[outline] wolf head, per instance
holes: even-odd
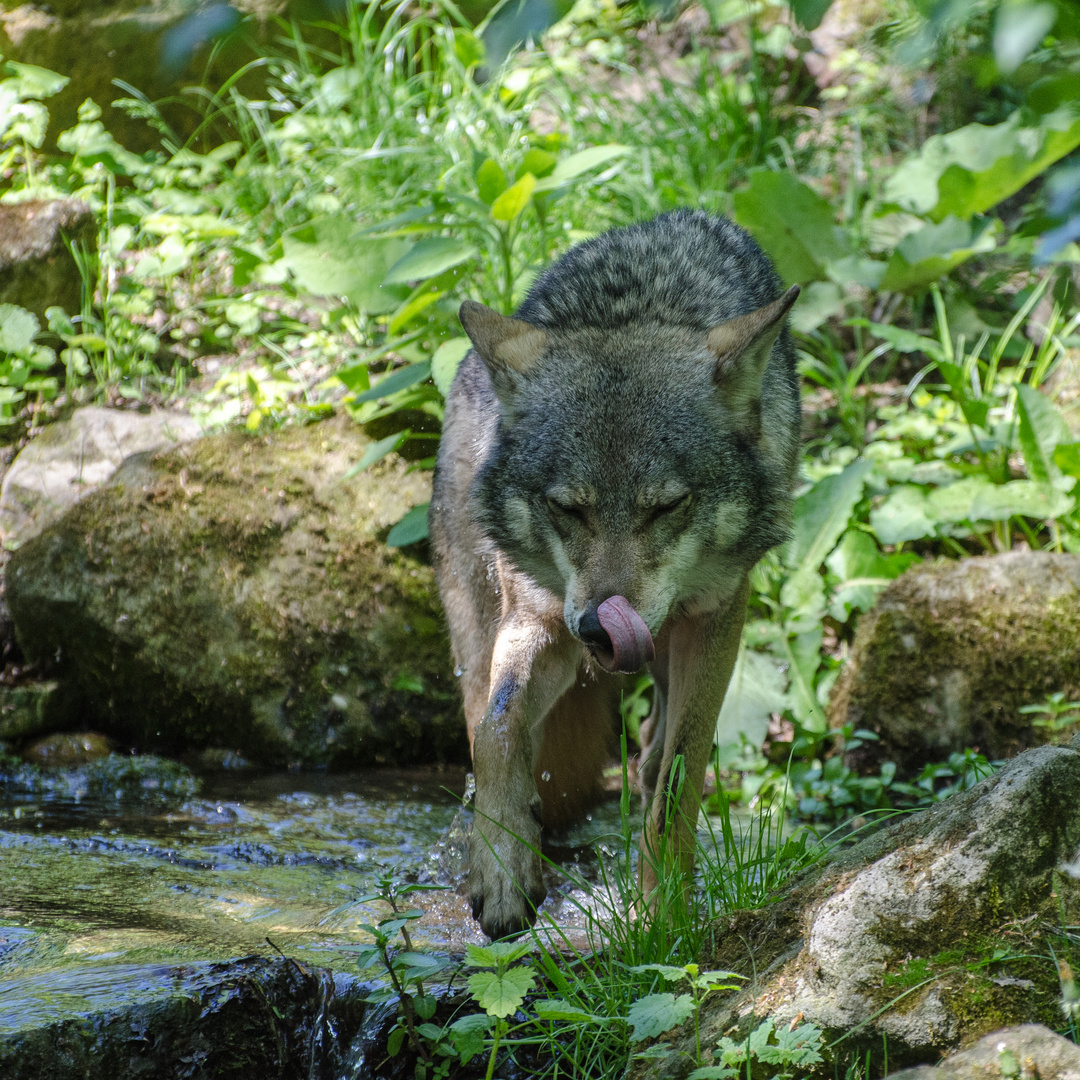
[[[563,600],[566,627],[595,651],[606,639],[596,611],[606,599],[624,596],[654,636],[673,612],[711,609],[728,599],[750,567],[787,533],[798,429],[791,351],[784,320],[799,291],[794,288],[771,302],[705,329],[637,319],[612,327],[571,326],[565,329],[502,316],[473,301],[462,304],[460,319],[486,369],[499,404],[499,431],[472,489],[473,516],[519,569]]]

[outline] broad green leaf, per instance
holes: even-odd
[[[83,120],[83,116],[93,116],[93,110],[87,110],[85,101],[79,110],[80,122],[57,136],[57,148],[79,158],[84,165],[101,164],[109,171],[117,175],[136,175],[148,172],[151,167],[141,158],[120,145],[98,119]]]
[[[971,508],[971,520],[1006,520],[1011,517],[1020,516],[1043,520],[1060,517],[1071,512],[1075,504],[1074,499],[1058,487],[1029,480],[1015,480],[1002,485],[991,485],[991,489],[980,489],[973,500]]]
[[[807,30],[815,30],[820,24],[833,0],[789,0],[789,4],[800,26]]]
[[[484,1013],[477,1013],[462,1017],[452,1023],[447,1030],[449,1037],[463,1064],[467,1064],[473,1057],[482,1053],[486,1034],[491,1025],[491,1017]]]
[[[383,399],[425,380],[431,376],[431,364],[427,361],[422,361],[395,370],[384,376],[370,389],[359,395],[354,400],[356,404]]]
[[[937,369],[949,386],[953,399],[958,403],[965,418],[972,427],[985,427],[990,407],[990,401],[973,398],[969,379],[960,365],[940,358],[937,363]]]
[[[820,620],[811,630],[784,638],[783,648],[788,664],[790,680],[789,699],[791,709],[799,723],[810,731],[821,732],[827,730],[827,721],[815,692],[814,677],[820,663],[823,632]]]
[[[476,176],[480,199],[489,206],[507,189],[508,182],[504,171],[495,159],[487,158],[478,170]]]
[[[926,493],[920,488],[912,485],[905,485],[893,490],[883,504],[870,511],[869,520],[871,527],[881,543],[890,545],[934,535],[936,521],[928,506]]]
[[[402,547],[425,539],[428,535],[428,504],[425,503],[412,509],[399,521],[391,528],[386,541],[388,547]]]
[[[558,162],[557,156],[548,151],[534,146],[526,152],[516,174],[516,179],[519,179],[527,173],[531,173],[538,180],[552,173]]]
[[[844,313],[844,293],[840,286],[833,281],[813,281],[802,290],[791,315],[790,323],[793,329],[801,333],[809,333],[816,329],[831,317]]]
[[[472,346],[471,341],[467,337],[452,339],[442,343],[432,356],[431,363],[431,374],[436,386],[445,399],[448,396],[453,379],[461,362]]]
[[[491,207],[492,216],[496,221],[510,222],[517,218],[529,203],[536,185],[536,178],[527,172],[522,178],[517,181],[496,198]]]
[[[1063,444],[1059,444],[1054,452],[1054,462],[1063,473],[1076,478],[1080,478],[1080,442],[1071,442]]]
[[[68,85],[70,78],[39,66],[10,61],[5,66],[12,74],[17,85],[17,91],[20,97],[41,99],[51,97]]]
[[[1080,119],[1067,107],[1041,117],[1038,126],[1023,127],[1020,109],[1004,122],[991,127],[975,123],[946,134],[929,137],[920,149],[903,162],[884,183],[882,193],[884,203],[940,222],[951,215],[965,220],[989,210],[1022,187],[1080,144]]]
[[[783,279],[789,283],[804,283],[825,278],[825,263],[843,258],[848,252],[844,235],[837,226],[832,206],[789,172],[760,168],[750,172],[748,186],[732,196],[735,220],[750,232],[774,262]]]
[[[646,996],[634,1002],[630,1007],[627,1019],[633,1028],[632,1041],[640,1041],[651,1038],[656,1038],[686,1021],[693,1013],[693,1000],[689,994],[676,995],[669,993],[661,993]]]
[[[853,610],[866,611],[873,607],[881,588],[890,580],[895,578],[920,558],[915,553],[883,554],[871,536],[860,529],[848,529],[840,542],[826,560],[827,568],[840,579],[829,609],[829,614],[839,622],[846,622]]]
[[[387,271],[409,250],[407,241],[394,237],[378,238],[364,235],[351,220],[343,217],[325,217],[283,237],[283,262],[293,274],[300,288],[316,296],[343,296],[367,314],[385,314],[397,308],[408,295],[409,290],[403,286],[382,287]]]
[[[1055,451],[1059,445],[1071,443],[1072,436],[1061,414],[1046,396],[1027,384],[1017,386],[1017,406],[1019,417],[1019,439],[1028,471],[1032,479],[1044,484],[1054,483],[1060,479],[1060,472],[1055,461]]]
[[[1007,75],[1013,73],[1053,27],[1059,15],[1054,4],[1044,0],[1040,2],[1001,3],[997,9],[993,40],[995,59],[999,70]]]
[[[466,966],[475,967],[500,967],[514,963],[526,956],[532,951],[532,942],[528,939],[515,942],[495,942],[483,947],[469,944],[466,949]]]
[[[847,466],[842,472],[825,477],[796,500],[793,533],[792,539],[785,552],[785,560],[791,568],[818,569],[844,532],[855,506],[862,497],[863,487],[872,467],[870,461],[858,460]]]
[[[891,256],[880,284],[881,289],[899,292],[923,289],[971,257],[994,249],[997,223],[988,221],[973,225],[954,216],[949,216],[937,224],[929,224],[905,237]]]
[[[703,1066],[695,1069],[688,1074],[687,1080],[737,1080],[739,1073],[736,1067],[728,1065],[712,1065],[710,1066]]]
[[[936,340],[889,324],[874,323],[863,319],[852,319],[850,325],[866,326],[874,335],[892,346],[894,350],[903,353],[922,352],[933,359],[940,359],[943,355],[940,343]]]
[[[458,239],[438,237],[433,237],[419,241],[389,269],[382,282],[384,286],[403,284],[411,281],[428,279],[471,259],[478,253],[476,246]]]
[[[0,354],[26,355],[30,352],[34,338],[40,329],[36,315],[16,305],[5,303],[0,305]]]
[[[524,1002],[525,996],[535,983],[535,974],[527,968],[519,966],[510,968],[502,973],[485,971],[476,973],[470,976],[467,983],[470,992],[479,1005],[488,1015],[501,1019],[508,1017],[518,1010]]]
[[[783,712],[788,703],[786,691],[787,679],[770,655],[750,649],[742,642],[717,721],[715,740],[721,746],[738,742],[740,734],[745,734],[749,740],[757,745],[764,740],[770,718],[773,712]]]
[[[549,174],[537,180],[534,191],[538,193],[553,190],[566,184],[593,169],[597,168],[629,153],[631,147],[615,144],[605,144],[580,151],[561,160]]]
[[[689,972],[684,967],[654,963],[634,966],[631,970],[636,973],[657,973],[667,982],[678,982],[685,981],[689,976]]]

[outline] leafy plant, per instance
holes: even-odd
[[[1065,692],[1060,691],[1047,695],[1043,702],[1026,705],[1018,709],[1021,714],[1037,717],[1031,721],[1034,726],[1044,728],[1051,732],[1057,732],[1071,727],[1080,722],[1080,701],[1065,701]]]

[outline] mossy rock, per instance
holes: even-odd
[[[338,764],[462,760],[468,749],[431,567],[382,542],[390,526],[431,494],[429,477],[393,457],[353,477],[345,478],[370,441],[345,417],[264,437],[232,433],[129,459],[106,485],[17,551],[7,568],[7,597],[20,645],[28,658],[57,666],[60,678],[79,687],[87,703],[85,723],[132,746],[170,752],[216,746],[258,761]]]
[[[1020,713],[1020,708],[1061,690],[1071,700],[1080,696],[1080,556],[1045,552],[1012,552],[1000,555],[922,564],[906,572],[883,591],[875,608],[861,619],[851,654],[834,689],[828,710],[831,727],[853,726],[877,732],[880,741],[863,745],[847,763],[873,769],[882,760],[895,761],[906,774],[916,772],[929,760],[939,760],[966,747],[976,747],[995,760],[1047,741],[1047,730],[1032,725],[1033,715]]]
[[[780,1032],[808,1022],[821,1030],[824,1061],[804,1073],[822,1079],[843,1073],[847,1063],[872,1057],[872,1075],[881,1075],[883,1045],[892,1067],[925,1064],[1008,1025],[1061,1022],[1061,988],[1055,959],[1078,963],[1064,930],[1080,915],[1080,884],[1059,868],[1075,856],[1080,837],[1080,754],[1073,748],[1043,746],[1025,752],[978,785],[920,814],[912,815],[801,873],[770,906],[726,917],[714,926],[702,968],[737,971],[749,977],[744,991],[707,998],[701,1014],[701,1047],[712,1048],[722,1036],[740,1042],[770,1019]],[[694,1034],[688,1027],[663,1037],[674,1045],[661,1059],[636,1063],[629,1074],[637,1080],[684,1080],[694,1067]]]

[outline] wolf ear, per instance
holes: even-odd
[[[755,436],[760,424],[760,397],[761,385],[772,347],[783,328],[785,318],[800,293],[799,286],[793,286],[778,299],[766,306],[713,327],[707,334],[707,347],[716,356],[713,378],[722,395],[722,403],[734,414],[743,420]]]
[[[468,336],[496,382],[502,376],[527,373],[547,348],[548,336],[545,331],[527,322],[503,316],[477,302],[468,300],[463,302],[459,310],[459,319]]]

